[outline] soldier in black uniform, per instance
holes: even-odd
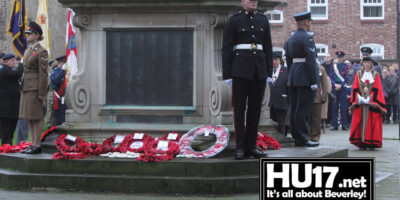
[[[256,142],[258,131],[258,126],[260,117],[262,101],[266,85],[266,78],[271,77],[272,71],[272,46],[269,22],[265,14],[256,12],[257,4],[257,0],[242,0],[244,10],[232,16],[228,19],[223,38],[222,60],[223,68],[223,80],[232,79],[234,121],[236,140],[236,152],[235,159],[242,159],[248,157],[253,157],[257,158],[266,156],[266,154],[256,149]],[[246,103],[247,101],[247,106],[246,127],[244,121],[245,117]]]
[[[295,146],[318,146],[319,142],[312,142],[308,136],[308,122],[310,117],[315,95],[319,82],[319,69],[316,60],[316,49],[313,37],[306,32],[310,30],[311,22],[311,12],[307,11],[298,14],[294,16],[298,29],[288,40],[285,45],[286,56],[289,69],[289,74],[288,81],[290,101],[290,123],[292,136],[295,140]]]

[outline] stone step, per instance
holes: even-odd
[[[219,158],[199,159],[187,159],[177,158],[171,161],[151,163],[144,163],[129,159],[124,159],[92,157],[82,160],[52,160],[49,153],[30,155],[15,153],[13,154],[0,154],[0,187],[7,189],[28,190],[38,189],[43,190],[53,189],[82,191],[89,192],[113,192],[136,193],[185,194],[197,194],[201,195],[210,194],[255,193],[259,190],[259,159],[234,160],[232,156]],[[266,151],[269,157],[348,157],[348,149],[333,148],[326,146],[312,148],[302,147],[284,148],[277,150],[270,150]]]
[[[151,163],[140,162],[130,159],[124,159],[95,157],[91,157],[81,160],[55,160],[51,159],[51,154],[44,153],[36,155],[17,154],[0,154],[0,168],[17,170],[21,172],[38,173],[49,173],[62,174],[66,173],[77,174],[121,175],[139,176],[162,176],[185,177],[206,177],[229,176],[237,176],[258,175],[259,169],[259,161],[254,159],[249,159],[237,161],[232,157],[203,159],[189,159],[177,158],[171,161]]]
[[[91,192],[113,192],[136,193],[149,193],[153,194],[157,193],[166,194],[220,194],[243,193],[254,193],[258,192],[259,184],[259,176],[243,176],[221,177],[192,177],[154,176],[134,176],[112,175],[90,175],[68,174],[31,173],[22,172],[6,169],[0,169],[0,187],[13,190],[67,190]]]

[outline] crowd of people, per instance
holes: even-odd
[[[276,130],[285,135],[290,132],[296,147],[312,147],[318,146],[321,133],[327,126],[331,126],[333,131],[339,130],[339,126],[343,131],[350,129],[350,142],[362,149],[370,149],[382,147],[382,122],[389,123],[391,116],[393,123],[398,123],[398,99],[399,92],[398,65],[394,64],[388,68],[382,67],[371,57],[372,49],[367,47],[361,48],[362,60],[358,63],[353,63],[345,59],[345,52],[337,50],[335,60],[328,55],[324,63],[317,63],[317,53],[313,35],[309,34],[311,30],[311,11],[302,12],[295,15],[297,30],[291,34],[285,44],[285,56],[280,52],[272,52],[272,45],[269,21],[263,14],[256,11],[258,0],[241,0],[244,10],[228,18],[223,37],[222,60],[222,78],[232,85],[232,98],[236,144],[236,150],[235,159],[267,157],[266,153],[257,151],[254,144],[257,133],[257,125],[260,119],[261,102],[264,94],[265,84],[269,85],[271,94],[269,102],[271,119],[278,123]]]
[[[43,40],[43,32],[40,26],[35,22],[31,21],[25,33],[29,46],[25,51],[22,59],[11,53],[0,53],[0,134],[2,144],[13,144],[14,133],[16,130],[16,144],[28,140],[28,131],[31,136],[31,145],[21,153],[32,154],[41,153],[41,148],[42,120],[44,115],[46,115],[46,123],[47,128],[64,123],[66,106],[64,99],[64,95],[66,87],[65,74],[66,67],[65,65],[66,59],[65,55],[59,56],[54,61],[48,58],[47,50],[40,45],[40,41]]]

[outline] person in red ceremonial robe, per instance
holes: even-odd
[[[353,112],[352,124],[350,134],[350,143],[355,145],[364,150],[367,149],[382,148],[382,113],[386,113],[386,109],[384,96],[379,73],[373,70],[373,59],[369,57],[365,57],[362,61],[362,70],[357,72],[354,81],[352,90],[350,112]]]

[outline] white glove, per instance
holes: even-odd
[[[268,84],[273,82],[271,77],[267,77],[266,81],[267,81]]]
[[[66,68],[66,64],[65,64],[62,66],[62,70],[65,70]]]
[[[226,79],[228,80],[225,80],[223,81],[231,86],[232,84],[232,79]]]
[[[364,100],[365,104],[369,104],[370,102],[370,97],[369,96],[365,99],[364,97],[365,102]]]
[[[316,89],[317,91],[318,85],[317,84],[313,84],[312,86],[311,84],[311,90],[315,91]]]

